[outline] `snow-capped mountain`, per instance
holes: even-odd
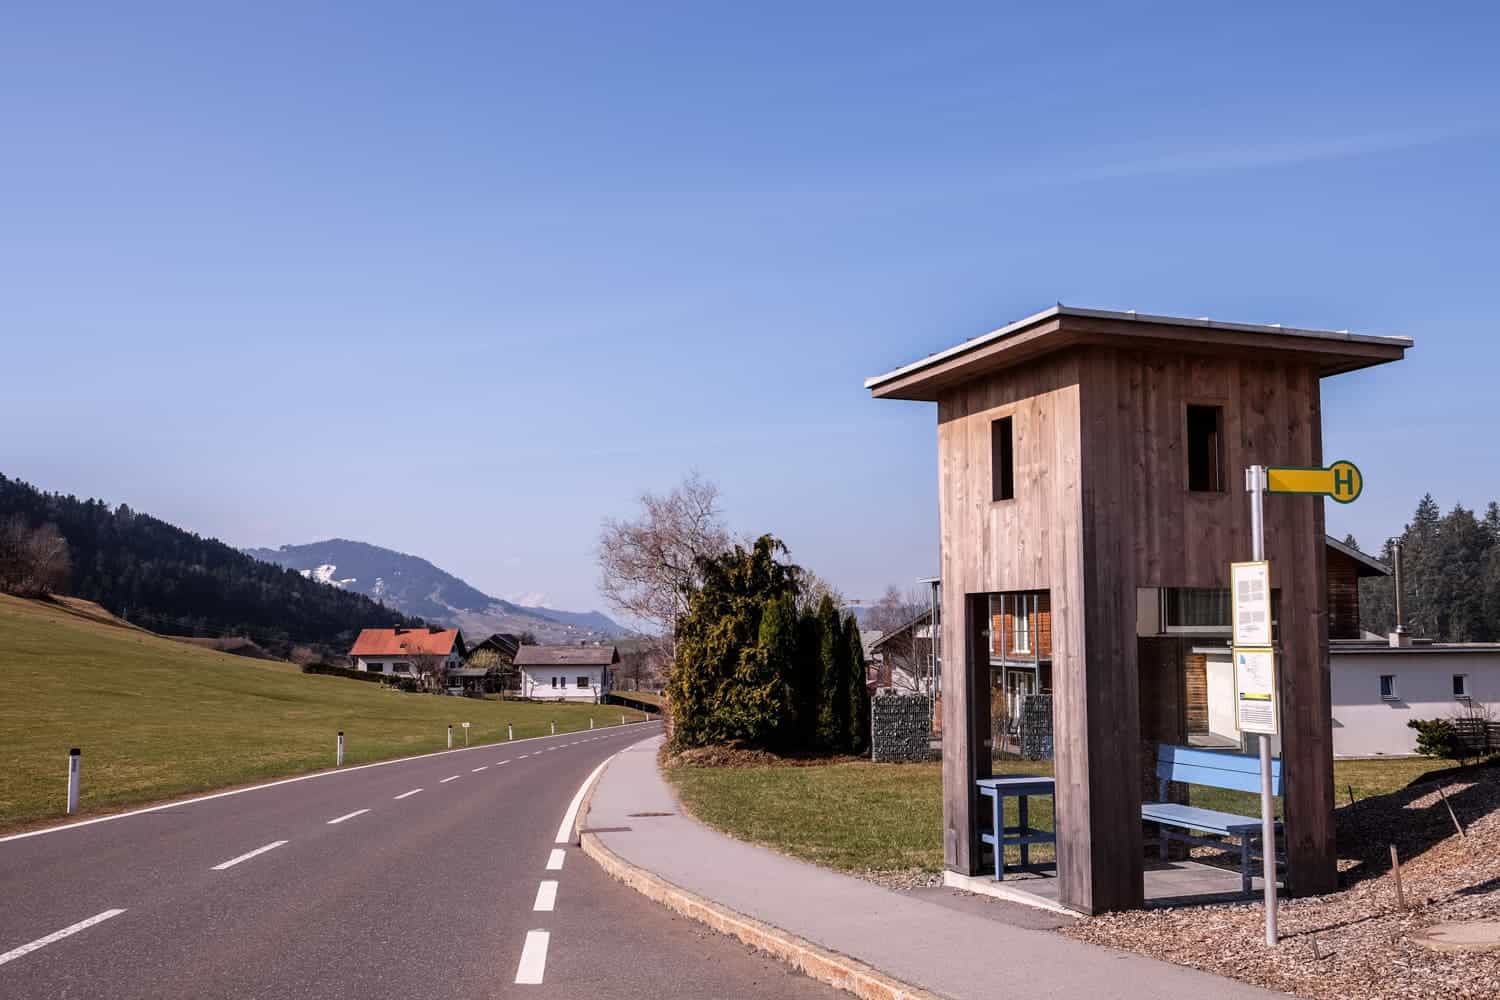
[[[303,576],[335,587],[362,593],[401,613],[420,617],[428,621],[461,628],[467,635],[478,639],[492,632],[534,632],[540,642],[564,642],[621,636],[627,631],[599,611],[574,612],[524,605],[489,596],[422,558],[357,541],[332,539],[308,544],[245,549],[247,555],[297,571]]]

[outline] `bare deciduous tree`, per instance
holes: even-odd
[[[809,570],[801,568],[798,575],[799,588],[796,600],[798,614],[804,614],[818,606],[825,595],[830,597],[836,609],[844,609],[847,603],[842,593],[827,581]]]
[[[67,542],[54,524],[48,523],[32,529],[23,515],[16,514],[0,524],[0,590],[27,596],[38,596],[66,590],[71,573],[71,557]]]
[[[930,610],[930,603],[923,593],[913,590],[904,595],[893,585],[887,588],[881,599],[872,606],[866,620],[867,627],[881,632],[883,637],[879,650],[882,660],[882,672],[892,687],[917,693],[930,693],[931,682],[928,658],[931,647],[930,636],[918,636],[919,629],[914,623],[917,618]]]
[[[633,520],[604,519],[598,551],[601,578],[600,591],[616,610],[659,627],[664,634],[671,635],[677,621],[686,611],[689,593],[699,583],[698,558],[719,555],[728,548],[730,539],[723,525],[717,486],[694,471],[666,496],[647,493],[640,496],[641,514]]]

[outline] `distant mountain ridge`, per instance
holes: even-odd
[[[295,644],[312,644],[334,654],[347,649],[361,628],[373,625],[418,627],[423,623],[361,594],[320,586],[296,573],[255,559],[216,539],[205,538],[121,504],[111,509],[101,500],[44,492],[22,481],[0,475],[0,520],[19,516],[30,529],[54,523],[68,543],[72,564],[67,594],[95,603],[130,623],[165,635],[189,637],[243,636],[284,656]]]
[[[244,549],[246,555],[296,571],[310,579],[364,595],[402,613],[460,628],[475,637],[497,631],[534,633],[542,642],[565,642],[622,636],[628,631],[599,611],[575,612],[524,605],[492,597],[423,558],[360,541],[337,538],[306,544]]]

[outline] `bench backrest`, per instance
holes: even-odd
[[[1260,765],[1258,757],[1229,752],[1163,744],[1158,747],[1156,773],[1160,783],[1175,782],[1250,792],[1260,792]],[[1273,758],[1271,762],[1273,795],[1282,795],[1282,765],[1280,759]]]

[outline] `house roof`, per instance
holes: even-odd
[[[514,659],[514,666],[605,666],[620,662],[616,646],[536,645],[524,645],[518,651]]]
[[[507,654],[513,654],[521,645],[519,637],[510,633],[494,633],[479,642],[468,644],[467,650],[470,654],[482,648],[489,648]]]
[[[901,625],[882,635],[866,647],[866,653],[873,653],[895,637],[908,632],[925,621],[930,620],[932,610],[928,608],[921,611]]]
[[[372,628],[361,631],[349,653],[354,657],[417,655],[434,655],[445,656],[453,652],[456,644],[462,650],[461,633],[456,629],[446,629]]]
[[[1066,347],[1106,343],[1207,352],[1240,351],[1264,356],[1268,352],[1300,357],[1325,376],[1401,359],[1414,342],[1409,338],[1242,323],[1073,307],[1059,304],[864,382],[874,397],[936,401],[941,391],[979,374],[1004,368]]]
[[[1355,561],[1358,565],[1358,577],[1387,576],[1391,575],[1392,570],[1383,563],[1353,547],[1345,544],[1331,536],[1325,536],[1326,548],[1340,553]]]

